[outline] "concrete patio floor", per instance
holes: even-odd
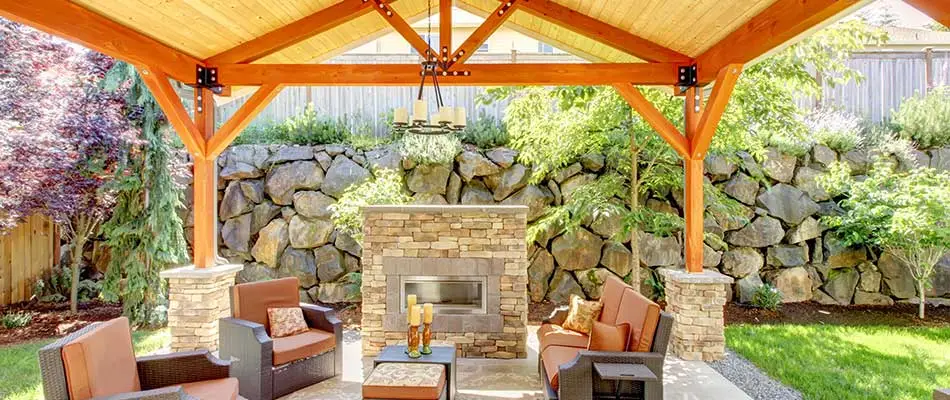
[[[536,331],[539,326],[528,326],[528,358],[515,360],[458,359],[458,400],[526,400],[543,399],[536,366],[538,346]],[[743,400],[751,398],[704,362],[684,361],[668,356],[664,371],[665,399],[678,400],[710,400],[714,399]],[[372,357],[362,358],[360,336],[358,331],[346,331],[344,335],[344,370],[342,375],[304,389],[282,398],[288,400],[356,400],[361,398],[361,384],[372,368]]]

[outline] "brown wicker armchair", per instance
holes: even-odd
[[[233,363],[231,372],[240,382],[240,395],[251,400],[269,400],[285,395],[335,376],[342,371],[342,324],[332,309],[299,303],[299,280],[294,277],[235,285],[231,290],[231,303],[232,317],[221,319],[219,325],[219,354],[222,359],[231,359]],[[270,338],[267,308],[301,306],[310,331],[287,337]]]
[[[124,399],[172,400],[195,399],[236,399],[238,394],[238,380],[229,377],[229,364],[214,357],[206,350],[134,358],[128,319],[123,317],[105,322],[92,324],[40,349],[38,353],[45,398],[49,400],[82,400],[96,398],[119,400]]]
[[[632,324],[626,351],[607,352],[587,350],[589,336],[559,327],[567,317],[567,308],[558,309],[546,320],[538,332],[541,346],[538,365],[546,399],[590,400],[595,397],[654,400],[663,400],[663,367],[673,323],[673,315],[659,311],[659,307],[642,296],[619,279],[613,278],[607,280],[601,300],[604,305],[600,318],[601,322],[612,324]],[[617,382],[601,380],[594,371],[594,363],[637,364],[646,366],[658,379],[649,382],[631,381]],[[637,346],[645,346],[650,350],[642,351]]]

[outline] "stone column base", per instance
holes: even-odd
[[[726,302],[727,285],[732,284],[733,279],[714,270],[705,270],[700,273],[688,273],[684,270],[660,269],[660,274],[664,277],[667,306],[665,310],[675,315],[671,338],[672,353],[684,360],[695,360],[710,361],[723,359],[725,350],[724,323],[723,308]]]
[[[159,275],[169,281],[168,292],[168,325],[171,335],[171,348],[172,352],[206,349],[216,352],[218,343],[218,319],[230,316],[230,306],[229,287],[234,284],[236,274],[244,268],[241,264],[229,264],[201,269],[196,268],[192,265],[163,271]]]

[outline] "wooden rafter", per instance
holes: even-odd
[[[950,1],[942,0],[903,0],[908,4],[916,8],[931,17],[946,27],[950,28]]]
[[[145,68],[139,68],[140,76],[148,87],[165,114],[169,122],[176,131],[191,155],[197,158],[205,158],[205,144],[204,139],[198,128],[183,105],[177,93],[170,83],[167,75],[157,68]]]
[[[440,85],[473,86],[536,85],[609,85],[621,82],[629,82],[645,85],[671,85],[677,81],[677,64],[655,63],[554,64],[526,64],[469,64],[463,69],[470,72],[471,76],[439,76]],[[243,86],[255,86],[268,84],[339,86],[395,86],[418,85],[420,78],[420,66],[409,64],[227,64],[218,66],[219,82],[224,85]]]
[[[730,64],[745,64],[788,42],[792,39],[850,8],[863,3],[863,0],[778,0],[696,58],[696,62],[699,67],[699,80],[702,85],[711,82],[722,68]]]
[[[439,24],[440,40],[440,46],[439,53],[443,63],[448,62],[448,54],[453,53],[452,36],[452,12],[453,0],[439,0],[439,12],[440,20]]]
[[[25,24],[79,44],[116,58],[125,60],[135,65],[146,65],[159,68],[171,77],[182,82],[193,82],[195,78],[195,66],[203,62],[135,31],[125,26],[103,17],[67,0],[31,0],[29,1],[0,1],[0,16]]]
[[[691,61],[690,57],[635,35],[616,27],[549,0],[519,0],[519,9],[579,34],[649,62],[676,62],[687,63]]]
[[[377,12],[418,52],[421,57],[428,58],[437,58],[439,53],[433,50],[425,40],[413,29],[409,23],[387,4],[380,0],[373,0]]]
[[[688,158],[690,145],[686,138],[670,121],[645,98],[639,89],[629,84],[618,84],[613,86],[621,95],[662,138],[683,158]]]
[[[209,141],[207,146],[208,156],[211,158],[217,157],[237,136],[270,102],[273,98],[279,94],[283,86],[278,84],[267,84],[260,87],[237,111],[225,124],[220,127]]]
[[[499,5],[480,25],[454,53],[449,62],[449,66],[463,63],[474,54],[479,47],[492,35],[517,8],[520,0],[506,0]]]
[[[376,4],[370,1],[352,0],[343,0],[338,3],[318,11],[310,15],[211,57],[205,61],[210,64],[250,63],[293,45],[316,35],[331,29],[360,16],[371,13]]]
[[[721,69],[717,76],[716,83],[699,121],[695,135],[690,140],[690,150],[691,158],[698,159],[703,159],[730,99],[734,88],[742,70],[742,64],[731,64]]]

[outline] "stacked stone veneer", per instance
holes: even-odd
[[[674,322],[671,338],[670,348],[672,353],[685,360],[697,360],[710,361],[722,359],[725,351],[724,320],[723,308],[727,300],[727,288],[734,279],[713,270],[706,270],[702,273],[687,273],[682,270],[661,269],[660,273],[663,277],[665,284],[667,305],[666,310],[674,315]]]
[[[511,358],[526,358],[527,288],[525,231],[528,208],[523,206],[421,206],[373,206],[364,208],[364,228],[362,294],[362,340],[364,356],[376,355],[386,345],[406,343],[406,316],[398,307],[398,275],[458,275],[485,276],[488,280],[488,298],[498,298],[489,304],[485,315],[436,315],[433,325],[433,340],[453,342],[462,357]]]
[[[168,325],[171,336],[171,348],[172,352],[205,349],[216,352],[218,344],[218,322],[220,318],[230,317],[230,302],[229,289],[235,282],[235,275],[244,267],[241,265],[222,265],[205,269],[196,269],[191,266],[162,271],[161,277],[168,279]]]

